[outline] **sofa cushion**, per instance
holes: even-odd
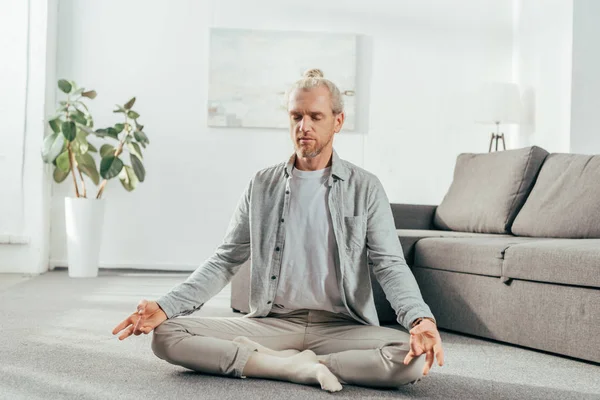
[[[434,237],[506,237],[510,238],[515,236],[511,235],[497,234],[489,234],[469,232],[446,231],[442,230],[431,230],[409,229],[398,229],[397,233],[403,249],[405,259],[409,265],[413,265],[414,261],[414,251],[415,245],[420,239]]]
[[[533,241],[512,246],[505,252],[502,276],[507,277],[535,281],[593,287],[600,288],[600,239],[549,239],[542,241]]]
[[[415,246],[415,255],[414,266],[482,275],[501,277],[503,260],[506,249],[513,245],[541,239],[514,237],[469,237],[465,238],[457,237],[447,238],[424,238],[418,241]]]
[[[589,155],[556,153],[548,156],[542,167],[536,182],[527,200],[516,218],[512,227],[512,232],[518,235],[527,236],[567,238],[600,238],[600,155]]]
[[[454,171],[453,181],[441,204],[437,207],[434,217],[434,225],[438,228],[446,230],[488,233],[509,233],[511,225],[529,193],[541,166],[548,152],[540,147],[533,146],[527,148],[482,154],[464,153],[458,156]]]
[[[414,263],[415,244],[421,239],[429,237],[506,237],[510,238],[515,236],[510,235],[488,234],[465,232],[412,229],[398,229],[397,232],[403,251],[405,259],[408,265],[412,266]],[[375,305],[379,317],[380,323],[396,323],[397,318],[395,313],[388,302],[384,293],[371,268],[371,279]],[[368,264],[373,265],[370,259]]]

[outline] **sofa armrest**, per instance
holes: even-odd
[[[395,223],[396,229],[409,229],[434,230],[433,221],[437,205],[402,204],[400,203],[391,203],[392,211]]]

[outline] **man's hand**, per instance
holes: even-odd
[[[442,346],[441,338],[436,326],[432,321],[425,319],[409,331],[410,335],[410,350],[404,360],[404,364],[406,365],[414,358],[419,356],[424,353],[426,354],[426,361],[423,373],[424,376],[428,374],[434,362],[434,356],[438,361],[438,365],[442,367],[444,360],[444,352]]]
[[[123,331],[118,340],[123,340],[131,335],[132,333],[138,336],[142,333],[147,334],[163,322],[168,319],[164,312],[155,301],[149,301],[144,299],[140,301],[137,307],[137,311],[132,314],[113,329],[112,334],[115,335]]]

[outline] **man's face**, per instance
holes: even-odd
[[[329,91],[326,87],[320,86],[308,90],[302,89],[296,89],[290,95],[288,107],[288,111],[290,123],[290,132],[297,156],[304,158],[312,158],[317,156],[326,148],[331,148],[334,134],[340,131],[344,118],[344,114],[333,115],[331,104],[331,100]]]

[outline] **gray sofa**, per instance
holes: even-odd
[[[460,332],[600,363],[600,155],[550,153],[536,146],[519,149],[485,154],[462,153],[457,157],[452,184],[440,205],[391,204],[405,258],[417,280],[424,298],[436,317],[440,328]],[[244,265],[233,280],[231,308],[248,313],[249,281],[249,265]],[[372,286],[381,324],[394,324],[396,317],[374,276]]]

